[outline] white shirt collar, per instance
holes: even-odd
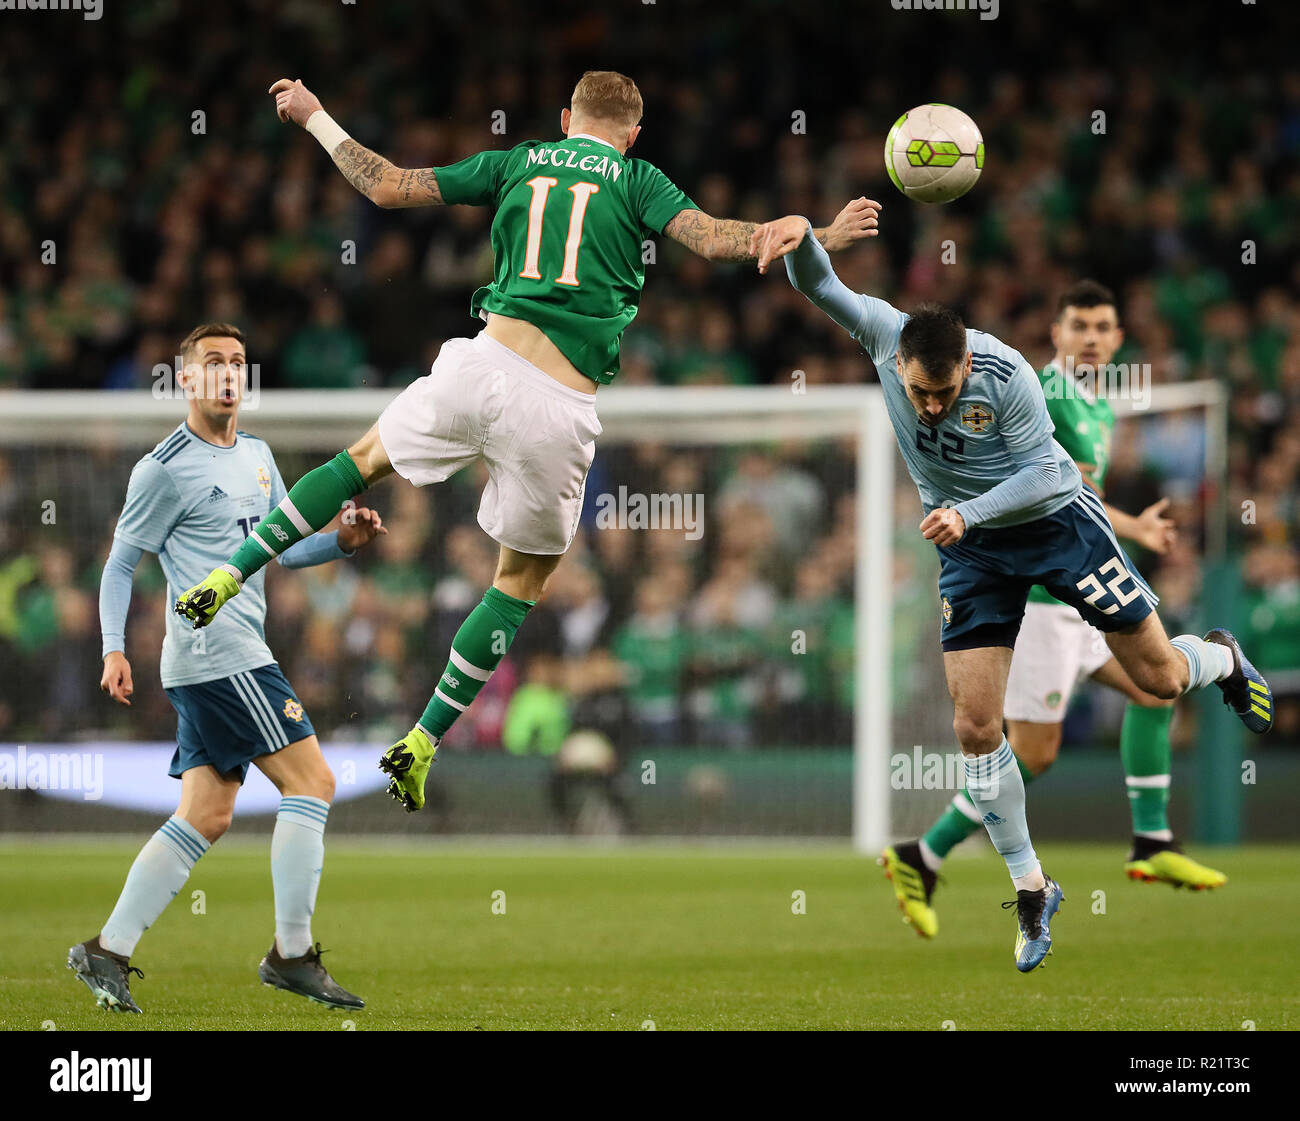
[[[617,148],[608,141],[596,136],[589,134],[571,134],[565,138],[571,140],[584,139],[593,141],[611,147],[617,152]]]

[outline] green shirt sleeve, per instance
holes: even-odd
[[[683,210],[700,208],[661,171],[651,164],[643,163],[635,197],[637,212],[644,227],[661,234],[664,226]]]
[[[506,163],[510,154],[509,150],[492,150],[482,152],[451,165],[434,168],[441,197],[446,204],[491,205],[496,202],[501,184]]]

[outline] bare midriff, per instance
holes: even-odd
[[[523,320],[489,312],[485,333],[565,386],[594,395],[597,387],[595,382],[578,371],[546,334],[533,324]]]

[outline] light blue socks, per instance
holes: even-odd
[[[184,885],[195,863],[209,849],[209,843],[191,824],[173,814],[145,844],[132,865],[119,898],[99,937],[100,945],[111,953],[130,957],[144,931],[149,928]]]
[[[1030,838],[1026,820],[1024,783],[1006,736],[991,754],[980,756],[965,755],[966,791],[982,820],[993,846],[1004,859],[1017,890],[1035,890],[1043,887],[1041,868]]]
[[[300,958],[312,948],[311,921],[323,866],[324,850],[323,838],[330,803],[309,796],[286,796],[281,801],[272,838],[271,863],[275,903],[276,937],[279,954],[285,958]]]
[[[1194,635],[1186,634],[1176,636],[1169,641],[1183,655],[1188,663],[1190,680],[1186,692],[1205,687],[1230,675],[1234,667],[1233,655],[1229,648],[1219,643],[1209,643]]]

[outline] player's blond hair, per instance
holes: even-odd
[[[576,85],[571,98],[571,109],[575,114],[631,127],[640,121],[643,111],[643,100],[635,83],[626,76],[614,71],[586,71]]]

